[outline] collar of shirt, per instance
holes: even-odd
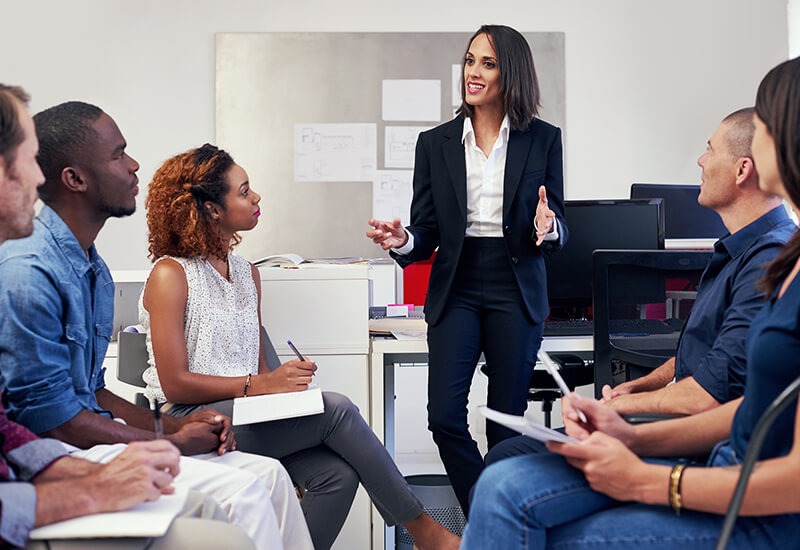
[[[467,178],[466,184],[467,196],[467,228],[465,234],[470,237],[502,237],[502,223],[503,189],[509,130],[509,118],[505,115],[496,141],[488,157],[477,145],[474,130],[470,118],[465,117],[462,133],[462,142],[464,146]]]
[[[74,234],[60,216],[48,205],[44,205],[37,218],[48,230],[59,248],[63,251],[65,259],[71,266],[78,277],[83,277],[91,269],[97,272],[100,268],[99,263],[102,262],[93,243],[88,252],[88,258]]]
[[[752,243],[755,239],[769,231],[774,227],[787,222],[789,218],[783,205],[773,209],[733,234],[729,234],[717,241],[714,246],[715,252],[719,253],[726,252],[731,258],[735,258],[746,250]]]

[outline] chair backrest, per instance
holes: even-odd
[[[142,378],[143,373],[148,367],[148,353],[146,345],[146,334],[142,333],[124,332],[119,332],[118,337],[118,354],[117,377],[121,381],[137,387],[144,388],[146,385]]]
[[[643,375],[657,367],[674,354],[683,324],[688,316],[686,304],[694,302],[688,298],[694,295],[701,276],[712,253],[708,250],[596,250],[593,254],[593,309],[595,394],[599,398],[604,384],[614,385]]]
[[[272,372],[281,365],[281,362],[265,328],[262,325],[261,330],[262,341],[267,364],[267,365]]]
[[[776,419],[790,404],[794,404],[800,391],[800,377],[798,377],[774,400],[761,416],[752,433],[742,464],[738,481],[728,507],[717,545],[715,550],[725,550],[729,541],[735,523],[740,510],[750,475],[757,461],[767,434]]]

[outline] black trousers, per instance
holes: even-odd
[[[488,379],[488,396],[472,396],[473,403],[487,403],[491,408],[511,414],[522,415],[526,409],[528,388],[536,355],[542,339],[543,327],[532,321],[526,310],[502,238],[467,238],[444,314],[438,323],[428,328],[429,363],[428,392],[428,423],[454,491],[466,516],[469,508],[469,492],[484,467],[484,460],[468,429],[467,416],[468,394],[476,366],[483,351]],[[487,422],[486,431],[489,448],[503,440],[519,434],[492,422]]]

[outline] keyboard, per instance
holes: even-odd
[[[654,319],[611,319],[609,323],[609,333],[613,335],[626,335],[645,336],[661,334],[669,334],[681,330],[683,322],[677,319],[665,321]],[[544,336],[584,336],[593,334],[593,321],[586,319],[546,321],[544,325]]]

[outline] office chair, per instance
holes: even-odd
[[[553,378],[544,370],[534,369],[530,380],[527,401],[542,402],[542,410],[544,414],[544,422],[546,427],[551,427],[552,410],[554,402],[562,397],[562,393]],[[593,368],[592,361],[585,361],[576,355],[561,353],[553,353],[549,355],[560,367],[560,373],[570,390],[574,391],[576,387],[593,383]]]
[[[121,381],[139,388],[146,388],[142,375],[148,367],[148,353],[146,345],[146,333],[140,333],[120,331],[118,335],[118,353],[117,378]],[[151,408],[149,401],[142,392],[136,392],[135,397],[135,405]]]
[[[707,250],[596,250],[593,254],[594,371],[595,395],[600,399],[602,388],[605,384],[613,386],[621,382],[643,376],[674,355],[686,314],[687,298],[695,289],[712,252]],[[623,331],[615,328],[619,320],[641,322],[641,327]],[[647,319],[648,313],[660,308],[662,319]],[[681,300],[673,308],[672,294]]]
[[[740,509],[750,475],[757,461],[767,433],[776,419],[789,405],[795,401],[800,391],[800,377],[798,377],[774,400],[761,416],[753,432],[742,463],[739,477],[725,517],[718,542],[715,550],[725,550],[728,543]]]

